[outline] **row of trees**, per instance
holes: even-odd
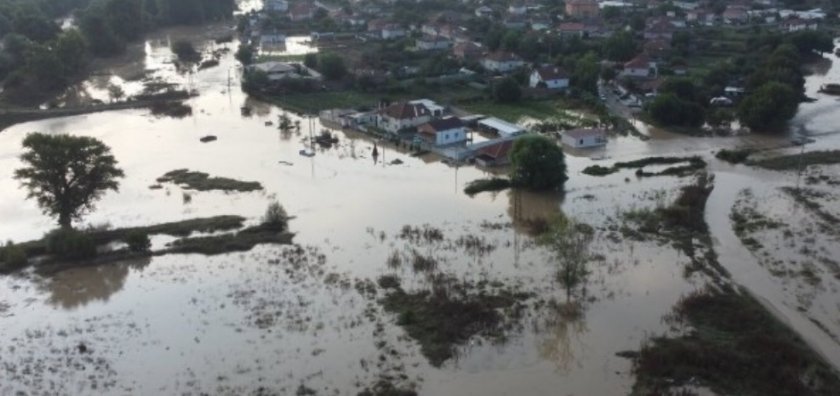
[[[746,47],[752,49],[749,53],[714,68],[700,78],[674,77],[665,80],[659,90],[659,95],[647,107],[647,112],[655,122],[667,126],[699,127],[706,123],[714,125],[731,121],[736,114],[742,124],[756,131],[774,131],[784,128],[787,121],[795,115],[800,101],[804,98],[804,76],[800,65],[816,53],[830,52],[833,48],[832,36],[824,32],[806,31],[787,35],[776,34],[756,35],[747,40]],[[725,86],[739,81],[744,83],[748,94],[741,102],[734,113],[728,110],[710,107],[710,100],[722,93]]]
[[[0,75],[8,94],[21,103],[40,100],[40,93],[61,89],[83,74],[92,55],[108,56],[123,51],[127,42],[137,39],[145,32],[156,26],[175,24],[189,24],[229,17],[235,6],[235,0],[39,0],[32,1],[11,0],[0,0],[0,32],[3,36],[3,49],[0,53]],[[67,15],[75,9],[78,28],[63,29],[55,22],[58,17]]]
[[[109,55],[121,52],[127,42],[134,40],[154,26],[197,24],[231,17],[236,5],[234,0],[92,0],[91,4],[79,14],[79,25],[90,44],[91,51],[98,55]]]

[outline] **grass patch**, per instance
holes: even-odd
[[[316,114],[321,111],[334,108],[373,109],[383,100],[395,101],[428,98],[443,103],[452,103],[470,100],[483,92],[472,88],[455,85],[448,87],[425,87],[412,85],[408,88],[389,91],[378,91],[364,92],[356,90],[344,90],[304,93],[295,93],[273,96],[259,96],[260,99],[277,105],[292,112],[307,114]]]
[[[456,347],[463,345],[473,336],[482,336],[492,340],[503,340],[505,332],[511,325],[512,320],[521,317],[525,306],[519,302],[530,296],[528,294],[509,290],[501,290],[487,291],[472,283],[459,281],[439,274],[431,290],[407,292],[399,288],[391,291],[380,301],[386,311],[397,314],[397,324],[405,329],[409,336],[420,344],[421,352],[433,366],[438,367],[456,354]]]
[[[733,164],[739,164],[744,162],[756,151],[753,149],[722,149],[714,155],[719,159]]]
[[[564,103],[560,100],[526,100],[515,103],[499,103],[489,100],[484,100],[471,103],[466,103],[459,106],[470,112],[496,117],[514,123],[525,117],[541,120],[552,118],[564,115],[563,108]]]
[[[661,241],[671,243],[673,247],[683,252],[691,261],[690,266],[686,268],[686,275],[690,275],[696,271],[702,271],[715,279],[729,276],[728,271],[717,261],[717,255],[712,246],[712,241],[704,218],[706,202],[714,187],[713,177],[701,172],[697,177],[694,183],[682,187],[678,196],[671,205],[650,210],[637,210],[624,213],[622,216],[626,223],[621,226],[620,230],[625,236],[634,240],[645,240],[647,236],[653,237]]]
[[[593,165],[586,168],[582,171],[585,174],[593,176],[604,176],[612,174],[624,169],[637,169],[636,175],[640,177],[667,176],[685,176],[693,173],[706,167],[706,163],[702,158],[694,156],[695,157],[649,157],[633,161],[625,162],[617,162],[611,167],[606,167],[599,165]],[[642,169],[647,166],[656,165],[670,165],[684,163],[685,165],[671,167],[659,172],[646,172]]]
[[[93,240],[96,245],[104,245],[110,243],[129,239],[131,235],[141,234],[146,235],[166,235],[178,237],[186,237],[195,232],[206,233],[225,231],[242,228],[245,218],[240,216],[225,215],[206,218],[199,218],[142,227],[130,227],[111,230],[99,230],[89,231],[84,233]],[[18,245],[29,257],[44,255],[48,253],[47,238],[39,240],[22,243]]]
[[[767,169],[780,171],[787,170],[794,170],[807,167],[813,165],[825,165],[840,164],[840,150],[831,150],[829,151],[814,151],[801,154],[788,155],[758,160],[748,161],[747,164],[760,167]]]
[[[465,187],[464,192],[469,195],[473,196],[481,192],[494,191],[492,192],[505,190],[511,186],[510,180],[503,178],[494,178],[480,179],[472,181]]]
[[[165,183],[169,182],[180,185],[186,186],[186,188],[201,191],[219,190],[224,191],[251,192],[264,189],[259,182],[245,182],[223,177],[210,177],[207,173],[191,171],[187,169],[178,169],[167,173],[157,179],[157,183]]]
[[[835,372],[792,331],[770,314],[763,306],[750,296],[730,290],[697,292],[681,299],[668,319],[675,324],[689,325],[692,330],[687,335],[677,338],[656,337],[644,346],[635,360],[633,370],[637,377],[632,394],[668,394],[671,389],[685,385],[697,385],[709,387],[717,394],[760,395],[836,395],[840,389],[840,381]]]
[[[215,255],[233,252],[239,252],[248,251],[259,244],[287,244],[291,243],[293,237],[293,233],[283,232],[279,232],[273,228],[262,226],[256,226],[247,228],[239,232],[220,235],[188,238],[183,238],[173,242],[165,253],[193,253],[207,255]]]
[[[740,194],[743,199],[739,199],[733,207],[730,216],[733,226],[733,230],[745,246],[749,249],[753,251],[760,249],[763,245],[751,236],[756,232],[764,230],[777,229],[785,225],[783,223],[772,220],[759,212],[755,207],[756,203],[753,198],[752,194],[749,190],[745,190]]]
[[[583,169],[582,173],[592,176],[604,176],[609,175],[615,173],[619,171],[619,169],[612,167],[606,167],[598,165],[593,165]]]
[[[781,187],[781,190],[793,198],[797,202],[816,215],[816,216],[830,227],[823,227],[827,230],[837,233],[837,226],[840,225],[840,218],[826,211],[821,204],[814,199],[823,196],[823,194],[815,190],[807,188]]]

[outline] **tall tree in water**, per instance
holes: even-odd
[[[53,136],[40,133],[32,133],[23,140],[24,153],[20,156],[25,167],[16,170],[14,175],[28,191],[28,199],[35,199],[45,214],[57,218],[59,225],[63,228],[71,228],[73,221],[79,219],[86,213],[94,209],[94,204],[109,190],[117,191],[119,186],[118,178],[125,176],[123,171],[117,167],[117,163],[108,146],[95,138],[64,135]]]

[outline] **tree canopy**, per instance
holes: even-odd
[[[14,176],[28,192],[28,199],[35,199],[45,214],[57,218],[59,225],[63,228],[71,228],[73,220],[78,220],[86,213],[94,209],[94,204],[109,190],[117,191],[119,186],[118,178],[125,176],[123,171],[117,167],[117,163],[108,146],[95,138],[64,135],[50,135],[39,133],[34,133],[27,136],[23,142],[24,153],[20,156],[25,167],[16,170]]]
[[[778,82],[771,81],[762,86],[743,100],[738,109],[738,114],[742,123],[756,131],[777,131],[784,128],[787,121],[795,115],[798,107],[799,97],[795,91],[788,85]]]
[[[496,101],[503,103],[510,103],[517,102],[521,99],[522,93],[518,83],[513,77],[507,77],[493,85],[493,96]]]
[[[568,178],[567,173],[564,153],[556,143],[544,136],[525,136],[514,142],[510,155],[512,167],[511,180],[515,186],[541,191],[560,189]]]

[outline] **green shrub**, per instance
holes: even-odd
[[[151,247],[151,242],[147,234],[140,232],[132,232],[125,237],[124,242],[128,244],[129,250],[136,253],[148,252]]]
[[[0,273],[13,271],[24,267],[27,265],[28,261],[27,255],[23,249],[9,241],[4,248],[0,249]]]
[[[500,191],[510,187],[510,181],[506,178],[492,178],[475,180],[469,183],[464,190],[465,193],[472,196],[481,192],[490,191]]]
[[[288,220],[288,214],[279,202],[271,202],[269,205],[263,218],[262,225],[269,229],[279,231],[286,231]]]
[[[97,253],[97,247],[95,241],[87,234],[71,229],[58,229],[47,235],[47,251],[58,259],[69,260],[81,260],[95,257]]]

